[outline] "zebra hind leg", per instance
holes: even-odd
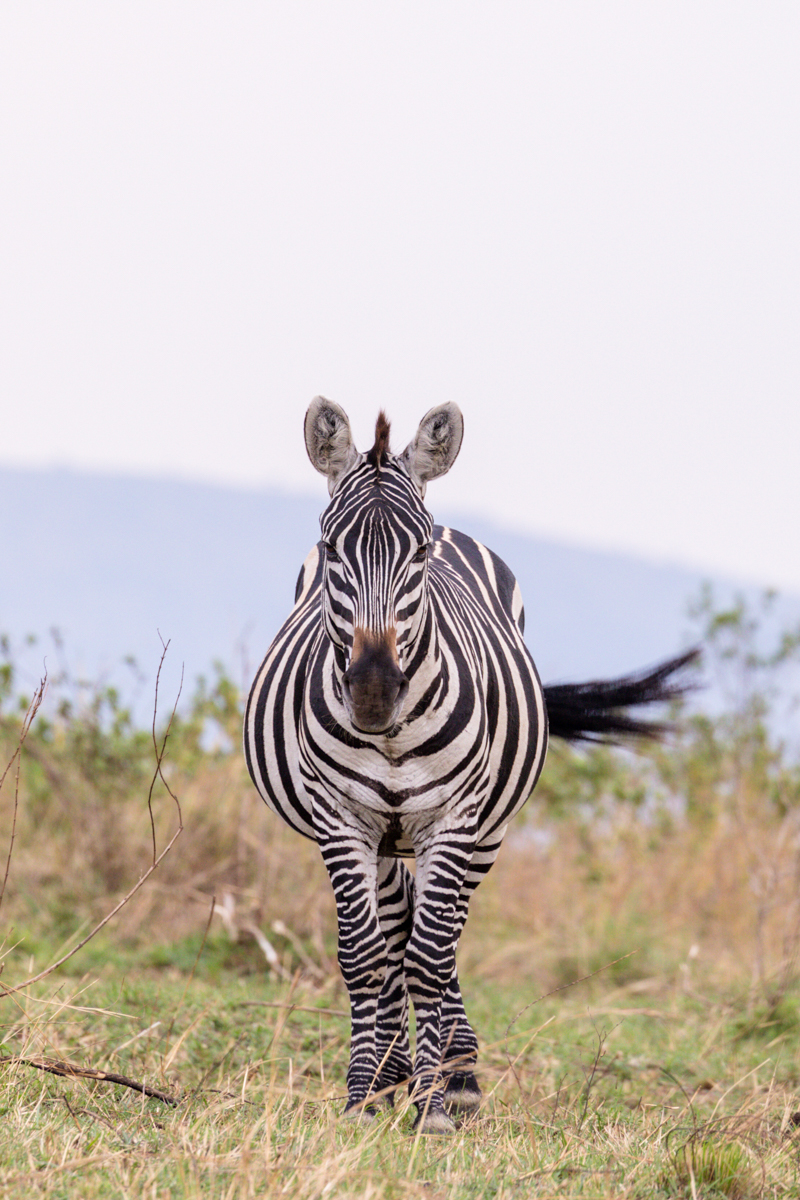
[[[394,1089],[412,1076],[413,1068],[410,1051],[408,1024],[409,1004],[403,967],[405,949],[412,927],[414,899],[414,878],[403,862],[393,858],[380,858],[378,864],[378,904],[379,918],[387,949],[387,967],[385,979],[378,1002],[375,1031],[376,1049],[380,1070],[376,1086],[378,1091],[384,1091],[384,1099],[391,1106],[394,1102]]]
[[[413,1091],[413,1071],[408,1032],[409,1004],[403,969],[405,947],[412,928],[414,904],[414,878],[401,859],[381,858],[378,864],[378,897],[379,917],[387,948],[387,971],[376,1014],[376,1054],[381,1065],[376,1090],[394,1089],[407,1081]],[[466,1117],[475,1113],[480,1105],[482,1094],[474,1072],[478,1049],[477,1038],[467,1018],[456,970],[455,969],[442,1002],[441,1037],[445,1083],[444,1102],[454,1116]],[[394,1103],[394,1090],[386,1092],[383,1098],[389,1105]],[[465,907],[459,924],[462,928],[467,913]]]

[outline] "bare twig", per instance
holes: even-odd
[[[120,1137],[120,1131],[103,1115],[92,1110],[83,1108],[73,1109],[66,1095],[62,1095],[61,1098],[70,1114],[77,1125],[81,1128],[80,1124],[77,1120],[77,1117],[83,1115],[99,1121],[105,1125],[118,1137]]]
[[[289,1010],[289,1013],[296,1012],[339,1017],[349,1019],[350,1013],[345,1011],[326,1008],[321,1008],[276,1002],[262,1001],[241,1001],[239,1007],[263,1007]]]
[[[66,1107],[76,1126],[80,1129],[80,1124],[77,1119],[76,1115],[69,1102],[69,1100],[66,1095],[62,1095],[61,1099],[62,1099]]]
[[[15,838],[19,796],[19,783],[21,760],[21,751],[29,731],[44,697],[47,684],[47,671],[41,680],[28,707],[23,721],[16,748],[0,779],[1,790],[9,771],[16,760],[14,800],[11,834],[3,882],[0,888],[0,908],[2,905],[9,874]]]
[[[224,891],[222,901],[215,909],[222,920],[226,930],[232,941],[236,944],[240,939],[240,933],[246,933],[253,937],[263,954],[271,971],[288,982],[292,977],[282,965],[277,951],[261,929],[252,921],[238,923],[236,913],[236,901],[231,891]]]
[[[280,919],[272,920],[271,927],[276,934],[287,939],[304,965],[310,973],[320,980],[325,979],[325,973],[306,952],[298,936]]]
[[[276,950],[260,928],[253,923],[248,923],[241,926],[243,932],[249,933],[253,937],[263,954],[271,971],[286,981],[290,980],[292,977],[282,965]]]
[[[86,1068],[66,1062],[47,1058],[31,1059],[14,1056],[0,1058],[0,1065],[17,1064],[30,1066],[36,1069],[62,1077],[91,1079],[116,1084],[130,1088],[146,1096],[157,1099],[174,1107],[179,1103],[178,1099],[164,1092],[133,1080],[128,1077],[91,1068]]]
[[[154,817],[152,809],[152,796],[156,781],[159,776],[168,793],[178,808],[180,818],[180,807],[175,796],[163,775],[161,768],[162,761],[166,750],[166,746],[182,691],[184,674],[183,666],[181,670],[181,678],[178,691],[168,723],[159,749],[156,731],[156,726],[158,706],[158,692],[161,672],[170,641],[165,643],[159,632],[159,637],[162,643],[162,653],[157,672],[156,678],[152,730],[152,738],[156,760],[156,770],[152,778],[148,794],[148,808],[150,817],[153,846],[153,868],[156,864],[157,852]]]
[[[605,962],[595,971],[591,971],[586,976],[582,976],[577,979],[571,979],[569,983],[564,983],[551,991],[547,991],[542,996],[538,996],[518,1012],[516,1016],[510,1021],[506,1028],[505,1037],[509,1038],[512,1029],[520,1018],[531,1008],[552,996],[558,996],[560,991],[566,991],[572,988],[577,988],[578,983],[584,983],[611,967],[615,967],[618,962],[625,962],[625,959],[630,959],[634,954],[638,954],[638,950],[628,950],[627,954],[621,954],[618,959],[613,959],[609,962]]]
[[[598,1041],[597,1049],[592,1064],[591,1068],[586,1078],[586,1084],[582,1109],[578,1123],[577,1130],[578,1136],[580,1133],[588,1111],[591,1090],[596,1076],[600,1060],[603,1056],[605,1052],[605,1043],[609,1033],[601,1033],[595,1025],[595,1031]]]
[[[161,771],[167,741],[180,697],[182,681],[175,701],[160,748],[154,733],[153,737],[156,757],[156,764],[148,795],[148,806],[153,834],[154,855],[156,851],[154,819],[152,809],[152,795],[156,780],[160,778],[176,807],[178,818],[178,827],[164,849],[154,857],[152,863],[135,884],[109,913],[92,928],[90,932],[69,951],[41,972],[20,983],[0,991],[0,998],[11,995],[47,977],[71,958],[99,933],[142,887],[169,852],[183,830],[182,811],[178,800]],[[169,643],[164,643],[162,638],[163,649],[157,674],[153,724],[155,730],[158,702],[158,683]]]
[[[546,999],[563,991],[567,990],[596,976],[607,970],[611,967],[633,956],[638,951],[634,950],[598,968],[592,972],[560,986],[540,996],[523,1007],[508,1024],[503,1041],[507,1043],[511,1030],[516,1022],[531,1008],[537,1005]],[[506,1047],[505,1053],[510,1067],[519,1085],[519,1080],[513,1067],[510,1056]]]
[[[0,790],[3,785],[7,775],[20,753],[33,721],[37,713],[45,693],[47,682],[47,672],[40,683],[28,708],[23,722],[17,746],[0,779]]]

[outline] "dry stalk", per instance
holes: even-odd
[[[605,1053],[605,1044],[609,1035],[607,1031],[601,1034],[595,1024],[595,1033],[598,1040],[597,1049],[590,1070],[586,1073],[586,1083],[582,1108],[577,1127],[577,1134],[580,1135],[588,1110],[591,1092],[601,1059]]]
[[[12,822],[12,826],[3,882],[0,888],[0,908],[2,905],[9,874],[15,840],[19,798],[19,782],[21,759],[21,752],[29,731],[44,697],[47,684],[47,674],[46,671],[37,688],[25,714],[15,750],[0,778],[0,791],[9,772],[16,761],[14,800]]]
[[[46,969],[16,985],[10,986],[0,991],[0,998],[12,995],[47,977],[70,959],[100,932],[143,886],[169,852],[184,828],[180,804],[161,771],[166,747],[182,689],[182,680],[160,747],[156,734],[156,724],[158,704],[158,690],[161,672],[169,644],[162,639],[162,651],[156,678],[153,723],[153,740],[156,763],[148,795],[148,804],[153,842],[153,861],[137,882],[112,909],[92,928],[90,932],[69,951]],[[161,853],[157,853],[154,817],[152,809],[152,796],[156,781],[159,777],[176,807],[178,819],[178,827]],[[0,787],[20,749],[39,704],[37,704],[30,717],[26,717],[19,745],[0,782]],[[38,693],[40,704],[43,691],[44,680]]]
[[[520,1018],[531,1008],[552,996],[576,986],[591,979],[637,953],[636,949],[601,966],[594,971],[560,986],[538,997],[523,1007],[508,1024],[502,1043],[505,1047],[504,1051],[511,1071],[521,1090],[521,1084],[508,1050],[507,1044],[513,1027]]]

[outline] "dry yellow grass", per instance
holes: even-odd
[[[612,806],[602,817],[551,817],[535,796],[509,836],[495,868],[476,896],[460,950],[463,968],[486,979],[531,981],[545,991],[629,954],[612,972],[620,982],[646,978],[652,971],[678,973],[687,989],[698,972],[716,985],[750,989],[752,1004],[785,990],[795,976],[800,935],[800,808],[777,814],[746,789],[707,821],[642,819],[640,812],[623,802]],[[317,979],[335,973],[335,907],[316,845],[294,834],[261,805],[238,753],[204,756],[187,767],[173,767],[168,777],[180,800],[185,828],[172,853],[115,921],[115,938],[124,945],[175,943],[202,932],[216,896],[215,926],[246,943],[255,927],[276,943],[286,971],[309,970]],[[107,911],[141,874],[153,855],[145,786],[110,796],[101,826],[95,825],[96,795],[83,807],[87,787],[59,779],[46,800],[31,794],[23,771],[13,862],[2,914],[6,924],[37,938],[53,928],[62,936]],[[158,844],[162,847],[176,826],[175,808],[162,788],[154,803]],[[8,786],[0,796],[0,828],[9,829],[13,794]],[[98,868],[113,860],[113,871]]]
[[[125,982],[107,967],[91,980],[70,978],[18,999],[4,1036],[26,1054],[88,1060],[168,1089],[180,1101],[174,1109],[105,1083],[50,1077],[19,1063],[5,1067],[0,1078],[0,1189],[8,1196],[361,1197],[517,1197],[522,1195],[611,1197],[692,1196],[692,1174],[702,1196],[795,1196],[799,1180],[796,1135],[797,1078],[772,1039],[736,1041],[724,1007],[708,996],[699,1004],[666,979],[654,984],[642,1008],[634,996],[600,991],[592,1003],[579,987],[529,1009],[509,1033],[506,1026],[525,989],[503,992],[479,982],[467,983],[484,1032],[481,1075],[487,1097],[479,1118],[446,1139],[416,1137],[405,1098],[367,1127],[340,1120],[347,1043],[334,985],[269,984],[256,976],[194,978],[188,991],[178,973],[141,971]]]
[[[237,753],[204,753],[180,726],[167,778],[180,800],[184,829],[173,850],[109,928],[58,974],[17,994],[12,986],[44,966],[123,897],[153,858],[146,775],[131,741],[121,739],[118,759],[59,753],[58,733],[33,745],[21,777],[15,845],[3,908],[2,1055],[9,1059],[0,1072],[0,1189],[10,1196],[430,1197],[591,1196],[797,1196],[800,1022],[796,991],[800,909],[800,811],[783,776],[768,793],[757,771],[704,771],[695,757],[677,781],[644,761],[553,758],[555,785],[533,800],[478,894],[459,951],[465,997],[482,1040],[481,1075],[488,1098],[479,1120],[445,1141],[413,1138],[405,1100],[368,1128],[339,1121],[347,1048],[346,1000],[335,963],[335,909],[318,851],[263,809]],[[49,1076],[29,1064],[47,1057],[132,1077],[175,1094],[174,1110],[103,1081]],[[160,785],[153,799],[157,844],[163,846],[176,827],[176,808]],[[560,774],[582,794],[583,805],[564,810],[553,802]],[[0,830],[10,830],[15,796],[8,784],[0,795]]]

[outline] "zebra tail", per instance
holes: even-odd
[[[544,688],[550,735],[572,742],[601,742],[612,743],[622,738],[643,738],[659,740],[675,729],[670,722],[645,719],[629,714],[628,709],[667,702],[680,698],[696,688],[697,683],[681,675],[684,669],[697,662],[701,654],[698,647],[648,670],[610,680],[549,685]]]

